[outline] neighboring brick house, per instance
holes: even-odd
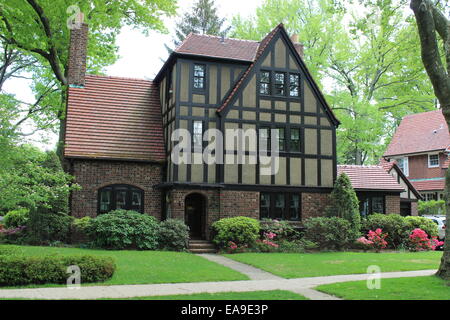
[[[395,133],[389,146],[383,157],[388,161],[395,161],[404,174],[419,192],[425,200],[432,200],[443,199],[443,193],[445,185],[445,173],[448,168],[449,162],[448,156],[450,143],[450,137],[447,124],[441,110],[435,110],[433,111],[410,115],[403,118]]]
[[[357,195],[360,203],[360,210],[361,216],[365,217],[374,213],[412,215],[417,215],[417,196],[420,196],[410,183],[395,171],[396,164],[390,165],[380,165],[376,166],[372,165],[368,166],[360,165],[338,165],[338,174],[344,173],[348,176]],[[402,202],[408,202],[410,205],[407,211],[404,205],[402,207]]]
[[[92,75],[85,75],[87,27],[84,23],[81,29],[73,30],[71,37],[69,83],[64,153],[68,169],[82,189],[71,194],[71,214],[77,217],[92,216],[118,208],[132,209],[163,219],[171,217],[185,220],[195,237],[209,238],[210,225],[222,217],[247,216],[255,218],[273,218],[299,222],[308,217],[323,215],[336,177],[336,129],[339,124],[301,58],[303,47],[290,39],[283,26],[279,25],[260,42],[190,34],[170,56],[153,81]],[[215,128],[224,133],[227,129],[254,129],[258,136],[258,143],[253,145],[244,141],[244,163],[177,163],[171,156],[176,145],[171,139],[176,129],[184,129],[192,134],[192,158],[200,157],[208,145],[202,138],[207,130]],[[264,164],[258,156],[255,163],[250,161],[262,148],[261,143],[263,139],[280,144],[280,151],[277,157],[279,169],[275,175],[263,175]],[[222,151],[227,159],[238,155],[237,147],[226,138],[222,146],[214,138],[210,141],[217,151]],[[276,131],[277,139],[269,134]]]

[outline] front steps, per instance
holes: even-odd
[[[216,249],[213,243],[209,241],[205,240],[195,240],[191,239],[190,241],[189,239],[189,246],[188,248],[191,253],[199,254],[204,253],[216,253]]]

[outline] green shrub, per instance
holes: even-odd
[[[438,236],[438,225],[431,220],[423,217],[413,216],[406,216],[408,217],[404,217],[406,223],[408,227],[409,235],[414,229],[419,228],[426,232],[429,238],[436,237]]]
[[[284,240],[277,242],[278,246],[277,252],[290,253],[303,253],[309,250],[314,250],[318,248],[317,244],[311,241],[304,239],[300,239],[298,240],[294,240],[290,241]]]
[[[0,255],[0,286],[7,286],[25,285],[36,284],[65,284],[70,274],[66,273],[69,266],[75,265],[79,267],[81,272],[81,283],[102,282],[111,278],[115,270],[115,265],[113,259],[108,257],[98,257],[86,255],[82,256],[32,256],[10,255]]]
[[[68,243],[70,239],[70,229],[73,218],[62,212],[55,212],[51,209],[44,207],[38,207],[38,208],[30,210],[29,219],[27,226],[28,241],[32,244],[46,244],[57,241]]]
[[[0,256],[13,255],[21,254],[22,253],[22,249],[18,246],[6,245],[0,245]]]
[[[443,200],[434,200],[430,201],[419,201],[418,204],[418,211],[419,215],[445,215],[445,201]]]
[[[316,218],[311,218],[305,221],[305,239],[317,244],[320,250],[341,250],[345,248],[355,240],[354,235],[354,231],[349,221],[345,219],[337,217],[314,217]]]
[[[300,233],[294,229],[293,225],[286,221],[282,221],[267,219],[263,219],[260,223],[261,233],[269,233],[271,232],[276,234],[275,240],[281,241],[282,240],[296,240],[300,239]]]
[[[233,242],[240,247],[246,246],[250,246],[254,245],[259,236],[260,224],[258,220],[247,217],[241,217],[225,218],[220,220],[216,222],[212,225],[213,237],[213,242],[221,248],[227,247],[229,241]]]
[[[383,233],[387,233],[388,234],[385,240],[388,242],[388,248],[396,249],[401,247],[405,243],[405,239],[408,239],[409,235],[409,227],[404,217],[403,217],[398,214],[372,214],[367,217],[367,219],[364,219],[362,225],[362,230],[363,234],[367,234],[369,230],[375,231],[378,228],[382,229]]]
[[[99,247],[109,249],[132,249],[153,250],[157,248],[158,244],[158,233],[159,225],[155,218],[151,216],[133,211],[121,210],[116,210],[109,213],[100,215],[92,220],[88,228],[88,234],[93,241],[93,245]]]
[[[182,221],[178,219],[168,219],[161,222],[159,229],[159,238],[158,236],[159,247],[164,250],[183,251],[187,249],[189,240],[189,227]]]
[[[20,226],[26,226],[29,219],[29,210],[25,208],[22,208],[14,210],[8,212],[4,217],[3,223],[6,228],[16,228]]]
[[[74,242],[86,242],[89,240],[88,231],[90,226],[92,222],[92,218],[87,216],[86,217],[75,219],[72,221],[71,230],[71,241]]]

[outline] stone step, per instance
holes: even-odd
[[[189,249],[190,252],[196,254],[210,253],[212,254],[216,253],[216,250],[214,249]]]
[[[215,249],[215,247],[213,243],[189,243],[189,248],[196,249]]]

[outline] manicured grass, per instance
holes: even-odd
[[[450,300],[450,286],[443,280],[435,276],[429,276],[425,277],[398,278],[392,279],[381,279],[381,288],[368,290],[366,281],[359,281],[322,285],[314,289],[345,299],[352,300]]]
[[[21,246],[24,255],[47,255],[52,254],[75,255],[84,255],[109,256],[115,259],[116,266],[116,270],[112,278],[108,281],[96,284],[97,285],[147,284],[160,283],[195,282],[217,281],[248,280],[248,277],[233,270],[189,253],[177,252],[149,251],[129,251],[97,250],[74,248],[40,247],[35,246]],[[42,284],[38,287],[44,287]]]
[[[264,291],[242,292],[234,292],[212,293],[204,293],[185,295],[152,296],[148,297],[137,297],[125,299],[123,300],[308,300],[307,298],[298,294],[289,291],[277,290],[273,290],[271,291]],[[113,299],[107,299],[110,300],[115,300]]]
[[[320,276],[351,274],[359,274],[366,273],[369,266],[376,265],[380,267],[382,272],[434,269],[438,268],[442,252],[431,251],[429,252],[400,252],[378,253],[350,252],[309,253],[303,254],[279,253],[255,253],[227,254],[226,257],[251,265],[285,278],[315,277]]]

